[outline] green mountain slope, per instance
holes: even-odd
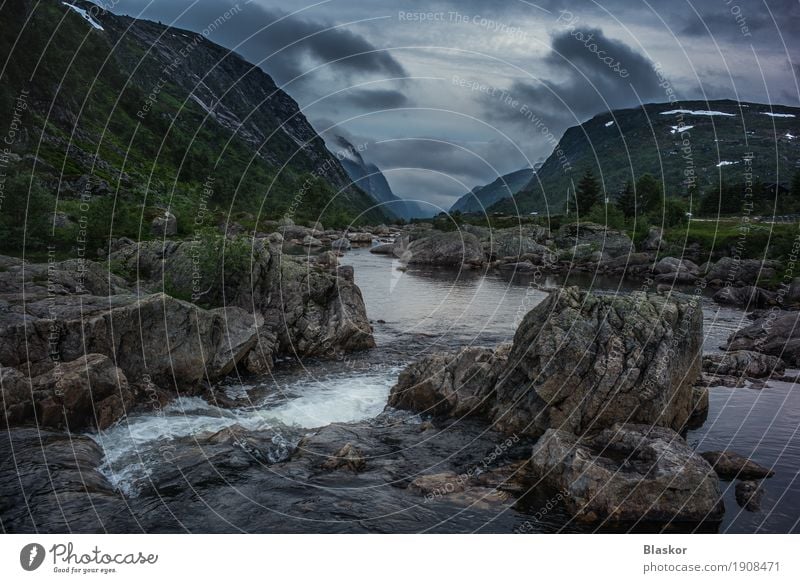
[[[516,194],[529,183],[534,173],[532,169],[526,168],[499,177],[489,184],[477,187],[457,200],[450,209],[450,213],[458,211],[464,213],[483,212],[495,203]]]
[[[93,23],[63,2],[26,0],[6,3],[0,9],[0,52],[5,62],[0,77],[0,130],[16,128],[4,157],[6,211],[14,207],[20,183],[41,182],[46,203],[75,223],[81,221],[82,208],[96,219],[89,229],[106,228],[113,217],[118,227],[114,235],[134,236],[139,226],[166,207],[177,215],[179,227],[186,233],[196,228],[199,213],[205,223],[224,220],[229,212],[272,220],[288,214],[296,220],[346,224],[356,217],[375,222],[385,218],[366,194],[351,185],[346,173],[290,98],[262,70],[198,34],[106,12],[79,0],[73,6],[91,11]],[[4,240],[6,248],[16,242]]]
[[[754,181],[788,186],[800,163],[800,108],[721,100],[708,102],[682,102],[678,104],[649,104],[641,107],[604,113],[566,131],[555,150],[525,188],[515,195],[494,205],[491,211],[514,213],[516,203],[521,213],[536,211],[558,214],[564,211],[568,196],[573,197],[574,186],[589,167],[602,182],[607,196],[614,199],[628,180],[634,181],[647,172],[662,180],[667,195],[686,195],[693,185],[701,191],[720,187],[720,183],[744,184],[749,170]],[[751,164],[744,159],[751,156]]]

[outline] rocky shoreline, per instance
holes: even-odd
[[[781,376],[787,365],[797,365],[796,312],[766,312],[750,327],[734,333],[722,355],[702,355],[702,316],[694,295],[635,292],[611,297],[568,287],[557,290],[522,318],[512,344],[429,355],[405,368],[391,392],[385,413],[370,421],[334,424],[300,434],[291,428],[255,432],[238,426],[176,440],[133,498],[116,489],[99,470],[104,456],[96,441],[79,433],[111,427],[135,411],[157,410],[177,396],[197,395],[224,407],[213,385],[227,375],[265,375],[278,357],[331,358],[376,346],[364,304],[350,268],[339,266],[336,252],[291,256],[281,250],[288,242],[310,248],[305,227],[288,226],[255,238],[227,264],[208,263],[188,241],[116,242],[107,263],[71,261],[29,264],[3,257],[0,275],[0,347],[4,435],[1,441],[0,519],[7,532],[177,532],[271,532],[466,532],[481,524],[488,531],[525,532],[525,509],[558,497],[556,515],[578,528],[712,530],[724,514],[719,479],[737,479],[737,502],[754,510],[771,471],[729,451],[697,453],[684,441],[685,430],[701,425],[708,410],[708,385]],[[487,241],[480,234],[391,229],[352,234],[316,230],[335,250],[385,239],[371,251],[396,257],[404,264],[454,267],[516,264],[550,253],[549,233],[536,227],[523,237],[501,232]],[[526,256],[508,253],[524,240]],[[560,245],[576,234],[565,230]]]

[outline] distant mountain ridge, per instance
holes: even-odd
[[[379,168],[374,164],[365,160],[360,151],[343,136],[335,135],[332,140],[331,150],[336,156],[354,184],[368,194],[379,204],[383,212],[406,220],[431,216],[434,212],[415,202],[402,199],[394,194],[387,180]]]
[[[657,103],[602,113],[580,125],[567,129],[556,148],[526,186],[513,196],[497,202],[490,208],[494,212],[515,213],[518,207],[521,213],[535,211],[556,214],[563,212],[566,201],[586,169],[591,168],[597,178],[603,182],[607,196],[613,199],[628,180],[633,181],[647,172],[665,181],[667,195],[684,195],[691,184],[702,190],[719,184],[720,179],[732,184],[744,183],[745,157],[752,154],[752,178],[770,184],[787,185],[800,166],[800,108],[725,100],[711,101],[685,101],[678,103]]]
[[[525,168],[499,177],[489,184],[475,187],[468,193],[459,198],[450,208],[450,212],[475,213],[483,212],[497,202],[516,194],[529,183],[535,172],[532,168]]]

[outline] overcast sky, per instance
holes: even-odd
[[[211,34],[210,39],[233,49],[260,66],[299,103],[307,117],[321,134],[340,133],[361,148],[363,157],[380,166],[396,194],[449,207],[458,196],[505,173],[530,166],[548,156],[563,130],[610,109],[667,101],[666,84],[682,99],[733,99],[789,105],[800,105],[800,3],[796,0],[680,0],[670,2],[614,0],[604,2],[547,0],[537,3],[520,0],[475,1],[360,0],[294,1],[239,0],[240,11]],[[117,0],[113,11],[200,31],[236,2],[224,0]]]

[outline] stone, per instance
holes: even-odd
[[[761,482],[748,480],[736,482],[735,490],[735,497],[738,505],[748,511],[753,512],[757,512],[761,510],[761,504],[764,494],[764,490],[761,486]]]
[[[755,286],[732,287],[728,286],[723,288],[714,294],[713,299],[717,304],[734,306],[746,309],[762,309],[775,304],[777,297],[776,293]]]
[[[566,508],[579,523],[699,523],[720,521],[724,513],[718,479],[707,462],[695,453],[679,435],[668,428],[636,424],[617,424],[594,435],[581,437],[560,429],[549,429],[533,447],[530,472],[564,496]]]
[[[345,238],[341,238],[334,240],[331,244],[332,249],[341,251],[345,250],[349,250],[351,247],[351,243],[349,239]]]
[[[715,472],[723,479],[728,480],[738,479],[749,480],[766,478],[774,476],[774,470],[766,468],[739,454],[729,451],[709,451],[699,454],[710,463]]]
[[[754,286],[760,281],[767,281],[776,276],[776,269],[781,266],[778,262],[753,259],[737,259],[729,257],[723,257],[709,267],[705,275],[707,281],[720,280],[727,285],[737,284]]]
[[[727,342],[726,347],[727,351],[745,350],[758,352],[779,357],[788,365],[794,367],[800,367],[800,321],[800,312],[779,310],[773,308],[756,319],[752,324],[732,333]]]
[[[327,470],[345,469],[357,473],[365,467],[366,462],[361,451],[356,447],[350,443],[346,443],[321,465]]]
[[[151,223],[151,232],[154,236],[161,237],[169,237],[177,234],[177,219],[174,214],[168,211],[164,211],[162,215],[155,217]]]
[[[481,415],[502,431],[538,435],[552,427],[560,427],[578,434],[625,421],[659,425],[679,430],[685,426],[696,407],[693,386],[699,376],[702,339],[702,311],[686,299],[636,292],[626,296],[598,296],[572,287],[555,291],[526,315],[517,330],[513,344],[499,349],[469,348],[457,353],[436,353],[405,368],[390,393],[389,406],[442,416]]]
[[[741,350],[718,353],[703,354],[702,365],[703,371],[712,375],[754,378],[767,378],[774,375],[783,375],[786,366],[780,358],[752,351]]]
[[[633,242],[625,233],[611,229],[607,229],[604,225],[588,222],[565,224],[559,230],[555,240],[556,245],[561,249],[573,249],[577,246],[588,245],[595,251],[605,252],[610,257],[617,257],[634,252]]]
[[[380,255],[392,255],[394,248],[394,243],[388,243],[376,245],[370,248],[370,253]]]
[[[663,238],[663,229],[653,226],[649,228],[647,236],[642,243],[641,248],[647,251],[657,251],[664,245]]]
[[[411,240],[407,238],[399,241],[395,245],[394,253],[406,263],[414,265],[428,265],[448,267],[457,267],[463,264],[481,264],[485,262],[485,258],[481,244],[475,236],[469,233],[455,231],[451,232],[429,231],[424,236]]]

